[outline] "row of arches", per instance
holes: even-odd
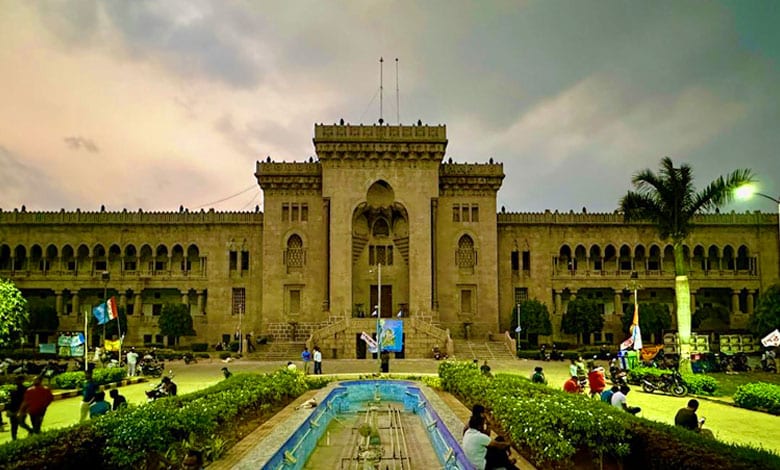
[[[136,245],[130,244],[121,247],[117,244],[108,245],[98,244],[91,246],[83,243],[79,245],[67,244],[60,246],[54,244],[44,245],[34,244],[30,246],[18,245],[12,248],[6,244],[0,245],[0,270],[13,271],[48,271],[54,269],[66,271],[76,271],[80,267],[89,266],[96,271],[119,269],[123,271],[157,271],[176,270],[187,271],[199,269],[203,262],[200,253],[200,248],[195,244],[188,245],[176,244],[170,247],[164,244],[159,244],[154,247],[149,244]]]
[[[641,244],[634,246],[623,244],[619,248],[612,244],[608,244],[602,248],[601,245],[595,244],[587,248],[582,244],[575,245],[574,249],[568,244],[563,244],[554,260],[557,270],[567,270],[574,271],[584,269],[595,271],[611,270],[630,271],[636,270],[657,271],[674,271],[674,252],[672,244],[662,246],[653,243],[647,247]],[[688,261],[689,269],[705,271],[718,270],[755,271],[756,260],[746,245],[741,245],[735,248],[728,244],[722,247],[713,244],[708,247],[698,244],[692,249],[687,245],[683,246],[684,257]]]

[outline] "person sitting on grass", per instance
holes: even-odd
[[[472,416],[469,420],[468,429],[464,434],[462,440],[462,448],[469,461],[479,470],[484,470],[486,465],[486,456],[488,448],[491,447],[504,451],[509,447],[509,443],[505,441],[492,440],[489,436],[483,433],[480,429],[484,428],[484,422],[479,416]]]
[[[635,415],[641,411],[641,408],[637,407],[632,407],[627,405],[626,396],[630,391],[630,387],[627,385],[622,385],[619,390],[612,395],[611,401],[611,405],[617,408],[622,409],[634,415]]]
[[[619,386],[615,385],[614,385],[609,389],[607,389],[602,392],[600,396],[602,402],[604,402],[608,404],[611,404],[611,400],[613,395],[620,390]]]
[[[95,395],[94,400],[90,406],[89,411],[90,419],[93,419],[97,417],[105,414],[111,410],[111,405],[105,401],[105,391],[98,391]]]
[[[128,404],[126,398],[122,395],[121,395],[117,389],[113,389],[108,393],[112,399],[112,410],[115,411],[121,408],[127,408]]]
[[[534,372],[531,377],[532,384],[533,383],[541,384],[545,385],[547,384],[547,380],[544,374],[542,366],[538,366],[534,368]]]
[[[699,407],[699,403],[697,399],[692,399],[687,402],[687,407],[679,409],[675,417],[675,426],[682,427],[709,437],[714,438],[712,431],[708,429],[702,429],[706,418],[698,418],[697,413],[696,413]]]
[[[580,384],[576,375],[572,375],[563,385],[563,390],[568,393],[577,394],[581,393],[582,391]]]

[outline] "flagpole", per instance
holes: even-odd
[[[117,319],[116,317],[119,340],[118,362],[120,367],[122,366],[122,345],[123,337],[121,329],[121,324],[119,314],[117,308]]]
[[[88,309],[85,309],[84,314],[84,362],[85,374],[88,370],[88,318],[89,312],[88,314]]]

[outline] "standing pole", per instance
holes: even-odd
[[[381,374],[381,333],[380,329],[381,307],[381,262],[378,265],[378,290],[377,313],[376,328],[377,336],[377,356],[379,367],[379,371]]]
[[[84,314],[84,352],[83,356],[84,360],[84,366],[85,374],[88,370],[88,316],[89,314],[88,309],[85,309]]]
[[[399,94],[398,73],[398,58],[395,58],[396,72],[396,98],[397,104],[396,102],[397,112],[397,124],[400,125],[400,99]]]
[[[379,120],[380,126],[383,122],[383,59],[384,58],[380,57],[380,118]]]

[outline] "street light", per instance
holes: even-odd
[[[381,372],[382,368],[381,357],[381,332],[380,328],[381,308],[381,263],[378,263],[377,266],[378,286],[377,293],[377,304],[375,312],[376,312],[376,351],[379,368],[378,372],[382,373]]]
[[[515,329],[516,335],[516,352],[520,350],[520,336],[522,329],[520,323],[520,305],[519,301],[516,305],[516,315],[517,325]]]
[[[766,194],[756,191],[756,187],[752,184],[748,183],[740,186],[735,190],[735,194],[738,199],[746,200],[750,198],[754,195],[756,195],[772,201],[777,204],[778,212],[778,250],[780,253],[780,198],[775,198]]]

